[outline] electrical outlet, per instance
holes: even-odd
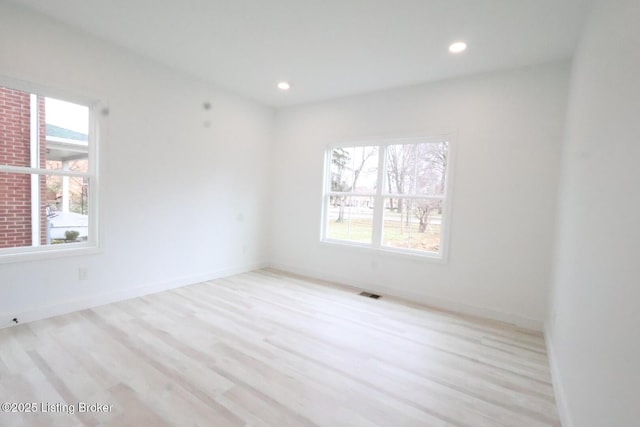
[[[87,280],[88,280],[88,269],[84,268],[79,268],[78,273],[78,279],[82,281]]]

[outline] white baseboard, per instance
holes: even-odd
[[[459,313],[503,322],[527,329],[542,332],[544,325],[542,321],[532,319],[516,314],[503,312],[489,308],[476,306],[455,301],[449,299],[411,292],[402,291],[400,292],[396,289],[379,285],[377,284],[372,288],[371,284],[365,283],[351,278],[341,277],[325,272],[315,271],[277,262],[271,262],[269,266],[275,269],[300,275],[333,282],[395,297],[407,300],[428,306]]]
[[[550,364],[550,368],[555,399],[558,412],[562,427],[573,427],[574,424],[571,418],[559,369],[557,362],[556,351],[554,345],[553,335],[552,330],[546,322],[545,324],[544,331],[544,335],[547,351],[548,359]]]
[[[31,322],[90,308],[160,292],[206,281],[264,268],[268,266],[268,262],[260,262],[217,270],[203,274],[178,278],[151,284],[108,292],[61,301],[14,314],[12,315],[20,320],[20,324]],[[10,322],[5,324],[0,324],[0,329],[16,325]]]

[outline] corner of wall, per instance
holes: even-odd
[[[548,320],[544,325],[544,336],[550,368],[552,382],[556,404],[562,427],[574,427],[574,425],[569,409],[563,384],[556,355],[556,351],[554,346],[553,329]]]

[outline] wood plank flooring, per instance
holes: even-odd
[[[37,403],[36,413],[0,412],[1,426],[366,426],[403,427],[422,426],[512,426],[516,427],[559,426],[543,336],[510,325],[435,310],[384,297],[378,300],[358,296],[356,290],[270,270],[261,270],[6,329],[0,331],[0,402]],[[107,412],[81,412],[79,403],[109,405]],[[43,412],[43,402],[57,412]]]

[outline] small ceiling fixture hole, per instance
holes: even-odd
[[[367,292],[362,291],[359,295],[362,296],[370,298],[377,299],[381,298],[381,296],[380,295]]]

